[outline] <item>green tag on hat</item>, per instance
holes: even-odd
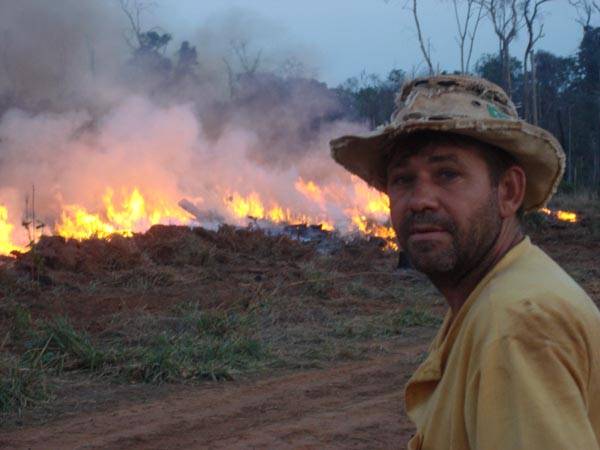
[[[488,103],[487,107],[489,115],[493,118],[502,119],[509,119],[510,117],[506,114],[498,110],[494,105]]]

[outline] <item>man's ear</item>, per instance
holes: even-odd
[[[499,208],[500,214],[502,218],[507,218],[515,215],[522,204],[524,199],[526,186],[526,176],[521,166],[513,165],[506,170],[502,175],[499,181],[498,192]]]

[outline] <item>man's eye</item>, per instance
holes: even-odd
[[[391,177],[391,185],[407,185],[411,183],[414,179],[414,176],[410,175],[404,175],[398,174],[400,175],[395,175]]]
[[[438,173],[438,177],[445,181],[449,181],[453,180],[459,176],[459,172],[452,170],[443,170],[439,172]]]

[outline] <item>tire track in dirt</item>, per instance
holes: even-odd
[[[413,431],[403,412],[403,386],[415,366],[415,356],[427,349],[425,344],[404,348],[401,352],[364,361],[342,364],[322,370],[316,370],[249,382],[230,383],[192,388],[183,388],[180,392],[150,403],[124,406],[111,411],[105,411],[59,421],[42,427],[28,428],[5,434],[0,440],[0,447],[20,449],[189,449],[198,448],[207,449],[290,448],[299,449],[350,448],[359,449],[403,447]]]

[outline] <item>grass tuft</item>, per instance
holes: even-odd
[[[28,344],[29,349],[25,354],[25,360],[31,367],[48,368],[61,372],[65,370],[87,370],[94,371],[100,369],[106,361],[105,354],[94,346],[87,335],[77,332],[66,318],[58,317],[48,322],[43,322],[37,331],[33,332],[32,338]]]
[[[137,345],[126,349],[117,356],[121,366],[119,371],[129,382],[160,383],[173,382],[190,379],[232,379],[236,373],[256,367],[268,355],[261,343],[251,332],[252,317],[219,311],[194,311],[186,312],[183,316],[169,322],[167,328],[163,323],[161,332],[145,338]],[[160,330],[161,323],[147,324]]]
[[[437,326],[441,323],[441,319],[439,317],[432,314],[425,309],[414,307],[408,307],[398,312],[394,313],[390,316],[389,322],[391,334],[398,334],[398,331],[404,328],[418,326],[422,327]]]
[[[43,371],[37,369],[24,366],[21,361],[3,361],[0,365],[0,415],[13,414],[21,415],[25,409],[35,405],[44,401],[49,397],[49,390],[47,384],[46,377]]]
[[[382,338],[400,335],[408,328],[415,327],[433,327],[438,326],[441,322],[440,318],[421,308],[407,307],[402,310],[380,315],[354,318],[348,321],[343,321],[336,326],[332,332],[333,336],[340,338],[357,338],[361,339]]]
[[[301,296],[314,297],[325,300],[331,298],[333,286],[333,279],[334,273],[330,272],[326,272],[318,268],[312,263],[304,265],[302,272],[302,282],[295,283],[300,287]]]

